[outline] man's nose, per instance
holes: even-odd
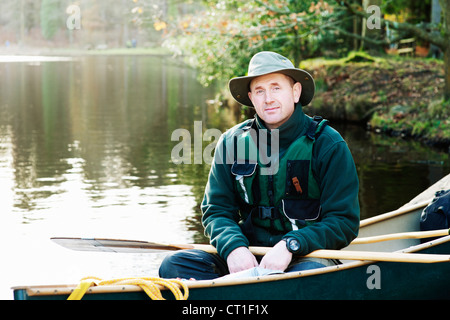
[[[268,104],[274,101],[274,100],[270,91],[271,90],[267,91],[266,90],[265,96],[265,100],[266,104]]]

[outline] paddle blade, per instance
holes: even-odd
[[[151,253],[165,251],[171,251],[183,249],[187,249],[179,246],[169,245],[158,243],[143,241],[112,239],[90,238],[78,238],[54,237],[50,239],[59,245],[72,250],[79,251],[87,251],[125,253]]]

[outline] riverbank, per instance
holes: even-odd
[[[448,149],[450,145],[450,104],[443,101],[444,75],[443,62],[435,59],[411,58],[390,56],[382,58],[373,57],[363,53],[351,53],[348,57],[341,59],[328,60],[320,58],[304,61],[300,67],[310,71],[316,80],[316,94],[311,105],[305,108],[307,113],[319,114],[334,120],[367,124],[370,130],[395,136],[418,139],[425,143],[436,147]]]
[[[404,138],[411,138],[422,141],[427,144],[450,151],[450,103],[442,100],[444,84],[443,61],[432,59],[389,56],[381,58],[358,52],[353,52],[343,59],[330,59],[318,58],[304,61],[300,66],[313,74],[316,84],[316,93],[311,105],[304,107],[307,114],[317,114],[334,121],[352,122],[367,125],[368,129],[376,132]],[[106,48],[84,49],[52,48],[17,48],[11,47],[0,49],[0,55],[62,56],[66,57],[100,55],[143,55],[168,56],[173,53],[164,48]],[[236,115],[241,113],[241,106],[236,106]]]

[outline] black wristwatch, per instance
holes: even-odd
[[[289,237],[284,239],[286,241],[286,245],[289,252],[294,253],[294,254],[299,252],[300,248],[300,244],[298,240],[292,237]]]

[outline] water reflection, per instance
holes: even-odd
[[[170,135],[173,130],[193,123],[195,112],[192,107],[202,108],[209,92],[199,87],[191,70],[159,60],[160,59],[136,58],[94,58],[65,63],[43,63],[40,67],[24,64],[2,64],[2,74],[6,78],[0,90],[2,110],[2,128],[9,128],[9,133],[2,134],[2,141],[10,138],[12,166],[14,170],[15,193],[14,210],[37,210],[37,200],[68,191],[68,183],[78,180],[81,184],[69,190],[84,190],[94,204],[104,197],[101,190],[126,189],[133,186],[142,187],[173,185],[177,177],[177,169],[170,161],[171,142]]]
[[[196,82],[196,72],[169,58],[135,56],[131,57],[82,57],[68,61],[0,63],[0,191],[2,195],[1,212],[8,232],[3,234],[5,240],[9,237],[25,241],[35,241],[45,247],[50,236],[75,236],[128,238],[172,242],[205,242],[200,221],[199,206],[209,170],[209,164],[176,165],[171,162],[171,150],[178,141],[170,141],[174,129],[183,128],[193,132],[194,121],[203,121],[203,130],[214,128],[224,131],[236,123],[232,111],[208,106],[205,102],[215,96],[214,88],[203,88]],[[370,134],[360,127],[334,125],[347,140],[356,162],[361,184],[360,198],[363,218],[398,208],[433,183],[450,172],[448,154],[425,148],[417,143]],[[128,258],[127,270],[133,269],[142,257]]]
[[[192,131],[194,121],[204,121],[203,129],[216,128],[222,131],[236,123],[231,112],[217,110],[206,105],[205,101],[214,95],[213,89],[201,88],[195,79],[195,72],[168,58],[154,57],[85,57],[64,61],[54,62],[1,64],[2,85],[0,91],[2,171],[4,180],[13,185],[13,203],[9,210],[27,212],[52,208],[68,196],[80,205],[84,202],[85,209],[131,204],[167,206],[172,199],[166,193],[157,200],[149,201],[150,195],[155,192],[153,188],[186,186],[174,192],[182,198],[189,189],[195,200],[193,211],[197,214],[209,168],[208,164],[176,166],[171,162],[170,155],[175,142],[171,141],[171,133],[179,127]],[[417,143],[388,138],[367,133],[361,128],[336,124],[336,128],[342,133],[349,144],[356,161],[361,182],[361,201],[364,217],[394,209],[448,172],[448,154],[431,151]],[[134,187],[141,191],[136,193]]]
[[[388,137],[365,131],[364,128],[352,126],[336,125],[337,129],[341,132],[349,145],[355,160],[360,181],[360,192],[361,214],[362,218],[366,218],[396,209],[413,198],[446,175],[450,173],[450,164],[448,153],[428,148],[417,141],[405,140],[393,137]]]
[[[198,166],[180,174],[181,169],[171,162],[171,150],[174,143],[170,139],[173,129],[185,127],[189,129],[195,120],[206,119],[212,110],[205,110],[205,101],[213,96],[212,89],[204,89],[197,83],[194,71],[166,58],[140,57],[86,57],[69,61],[0,63],[0,179],[2,226],[0,241],[15,244],[7,248],[6,259],[16,262],[4,273],[10,275],[9,279],[0,278],[2,290],[9,290],[5,282],[12,281],[11,285],[27,283],[45,283],[57,279],[58,270],[66,270],[69,265],[75,269],[61,275],[62,282],[76,281],[92,268],[99,268],[101,275],[110,272],[126,272],[137,269],[144,275],[156,270],[159,256],[143,257],[137,255],[100,257],[72,252],[55,247],[48,239],[52,236],[71,236],[145,239],[166,242],[193,242],[197,231],[193,231],[185,219],[196,221],[193,211],[197,206],[199,189],[192,183],[198,183]],[[30,271],[20,269],[35,259],[39,251],[42,265]],[[227,120],[224,116],[220,122],[227,126]],[[135,261],[141,261],[141,265],[136,268]],[[60,257],[66,257],[65,266]],[[55,264],[55,260],[60,261],[62,265]],[[24,274],[30,274],[30,280]]]

